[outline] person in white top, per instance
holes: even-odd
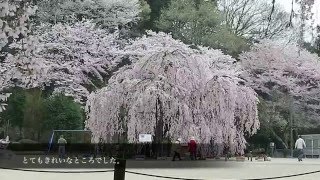
[[[6,138],[7,139],[0,139],[0,151],[2,149],[6,149],[10,142],[9,137],[8,135]]]
[[[305,142],[302,138],[300,134],[299,137],[296,141],[295,146],[295,147],[298,151],[298,161],[302,161],[302,160],[303,154],[304,156],[303,150],[306,146]]]

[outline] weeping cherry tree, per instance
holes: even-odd
[[[125,134],[128,141],[132,143],[137,142],[139,133],[149,133],[156,136],[169,137],[172,141],[179,137],[184,142],[188,141],[190,136],[194,136],[201,144],[202,154],[209,154],[210,148],[204,144],[209,144],[213,137],[216,144],[222,144],[229,147],[231,152],[242,154],[246,144],[245,135],[253,135],[259,127],[257,112],[258,99],[254,90],[243,85],[242,79],[238,78],[239,73],[235,64],[236,60],[218,50],[201,47],[197,50],[191,48],[179,41],[175,40],[168,34],[149,32],[147,35],[135,41],[124,49],[123,54],[119,58],[127,57],[131,60],[133,64],[122,67],[109,81],[108,86],[92,93],[88,98],[86,109],[88,116],[85,126],[93,132],[93,141],[97,142],[101,136],[107,142],[111,142],[114,135]]]

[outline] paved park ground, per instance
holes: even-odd
[[[247,160],[243,162],[229,161],[218,161],[212,160],[200,161],[196,163],[215,164],[210,167],[184,168],[159,168],[155,169],[149,168],[128,168],[127,171],[156,175],[183,178],[212,180],[217,179],[217,180],[236,179],[259,179],[272,177],[292,175],[320,170],[320,159],[306,159],[302,162],[298,162],[297,159],[291,159],[277,158],[267,162],[253,160],[252,162]],[[66,179],[73,180],[86,180],[90,179],[99,180],[113,180],[113,172],[82,173],[67,174],[63,173],[25,172],[21,171],[0,169],[0,179],[4,180],[62,180]],[[166,180],[158,177],[153,177],[128,173],[126,173],[126,180]],[[280,179],[297,180],[320,180],[320,172],[307,175],[283,178]],[[139,163],[167,163],[176,166],[180,164],[182,165],[188,163],[185,161],[177,161],[173,162],[165,161],[142,161]],[[65,169],[62,171],[82,171],[79,169]],[[90,172],[96,170],[100,171],[105,169],[89,169]],[[58,169],[48,169],[48,171],[55,171]]]

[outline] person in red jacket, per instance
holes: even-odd
[[[190,154],[191,160],[196,160],[197,145],[197,144],[194,137],[191,137],[190,142],[189,140],[188,146]]]

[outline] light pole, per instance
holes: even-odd
[[[290,100],[289,100],[290,105],[289,108],[290,106],[289,112],[290,110],[290,142],[291,156],[293,159],[293,116],[292,109],[293,109],[292,105],[293,101],[290,101],[292,100],[290,94],[289,96]]]

